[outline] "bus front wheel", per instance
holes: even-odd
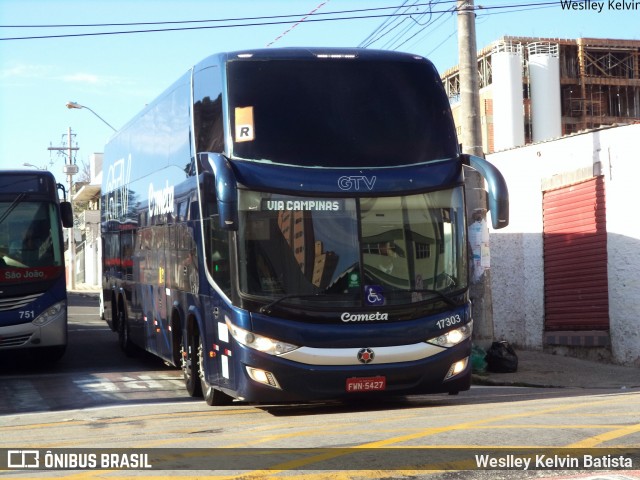
[[[66,345],[60,345],[58,346],[52,346],[29,349],[30,359],[34,361],[36,365],[52,365],[59,361],[63,356],[66,350]]]

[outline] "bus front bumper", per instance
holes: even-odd
[[[245,401],[256,402],[277,402],[366,398],[441,393],[455,393],[469,389],[471,382],[471,340],[469,339],[454,348],[444,350],[437,354],[414,361],[378,364],[374,362],[355,365],[312,365],[290,361],[277,357],[263,354],[243,348],[241,354],[236,356],[235,368],[236,394]]]
[[[19,349],[66,346],[67,344],[67,311],[66,302],[60,302],[49,309],[30,322],[0,327],[0,350]]]

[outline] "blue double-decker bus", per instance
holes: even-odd
[[[468,292],[468,267],[463,164],[479,169],[488,180],[492,222],[496,229],[508,224],[507,190],[501,175],[485,160],[460,153],[449,105],[436,68],[422,57],[402,53],[353,49],[291,49],[256,50],[213,55],[196,65],[119,131],[106,147],[102,189],[103,293],[106,319],[126,352],[140,347],[181,368],[189,395],[203,396],[209,405],[225,404],[234,398],[251,402],[283,402],[463,391],[470,387],[472,318]]]
[[[49,171],[2,170],[0,174],[0,353],[12,355],[19,351],[27,353],[34,359],[45,365],[57,360],[65,353],[67,345],[67,293],[65,279],[64,245],[62,227],[73,227],[71,205],[67,200],[59,201],[58,190],[63,188]]]

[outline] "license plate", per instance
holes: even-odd
[[[382,376],[377,376],[375,377],[357,377],[347,378],[346,383],[346,391],[351,393],[374,391],[381,391],[386,389],[386,377]]]

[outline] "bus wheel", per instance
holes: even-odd
[[[61,346],[46,347],[45,352],[46,352],[48,361],[53,363],[59,361],[63,356],[66,350],[66,345]]]
[[[58,346],[53,346],[28,349],[29,353],[29,359],[34,361],[34,365],[42,365],[51,366],[60,360],[66,351],[66,345],[62,345]]]
[[[197,355],[197,349],[194,335],[189,333],[185,343],[184,336],[183,338],[181,348],[181,365],[186,389],[189,395],[193,397],[198,397],[202,395]]]
[[[201,389],[202,390],[205,402],[210,406],[218,406],[231,404],[233,398],[227,395],[221,391],[216,389],[207,382],[204,372],[204,362],[206,354],[204,347],[202,338],[200,338],[198,350],[198,367]]]
[[[129,324],[128,323],[125,312],[122,310],[118,310],[118,338],[120,347],[124,353],[128,356],[132,356],[135,352],[135,348],[130,338]]]

